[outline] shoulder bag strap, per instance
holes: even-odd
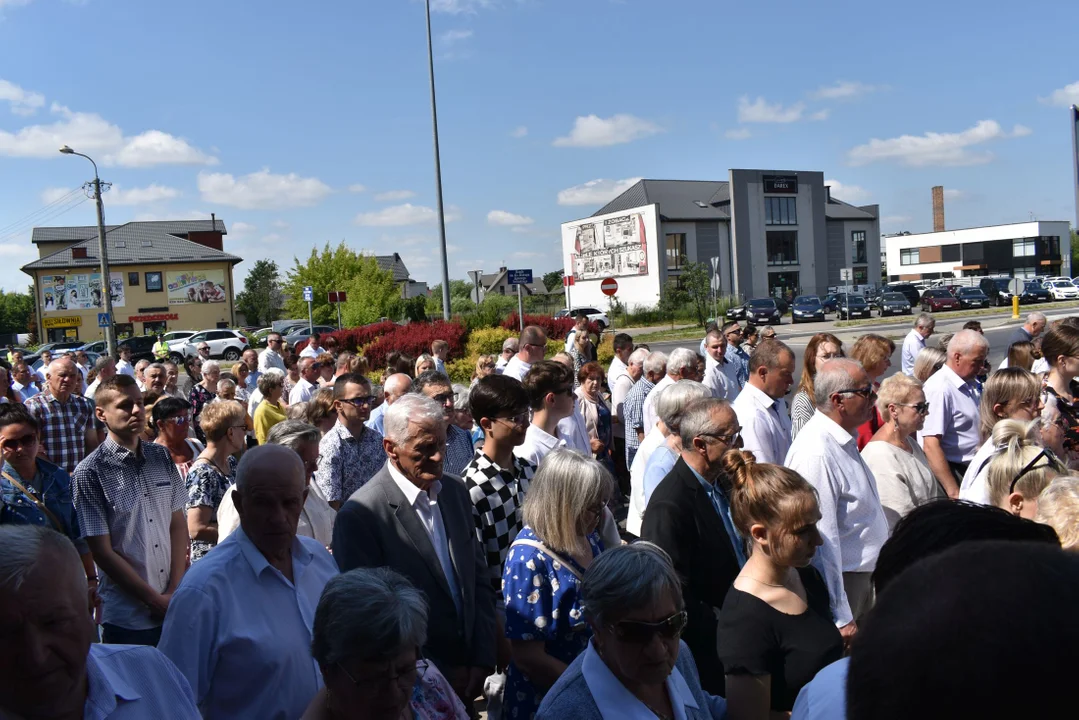
[[[57,517],[45,505],[42,500],[29,490],[21,483],[8,473],[5,470],[2,474],[4,478],[10,482],[25,495],[32,500],[35,505],[47,518],[52,524],[56,530],[62,533],[65,532]]]
[[[580,580],[583,581],[583,577],[573,564],[567,561],[559,555],[548,548],[541,542],[528,539],[516,539],[513,544],[518,544],[533,547],[551,556],[553,560],[557,561],[566,568]]]

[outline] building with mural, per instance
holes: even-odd
[[[91,342],[105,337],[99,324],[104,292],[110,292],[118,337],[184,329],[199,330],[234,326],[235,318],[233,267],[243,259],[223,251],[223,239],[227,232],[224,222],[213,217],[209,220],[128,223],[106,227],[106,241],[110,267],[109,283],[103,283],[99,270],[98,233],[97,226],[33,228],[32,241],[39,249],[39,258],[21,268],[34,279],[39,337],[47,341],[81,340]]]

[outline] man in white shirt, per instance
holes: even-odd
[[[920,351],[926,346],[926,340],[933,334],[935,326],[935,319],[927,313],[918,314],[913,328],[907,335],[904,341],[901,354],[902,372],[908,375],[912,375],[915,362]]]
[[[639,348],[629,355],[626,370],[617,377],[611,387],[611,410],[614,439],[616,468],[619,472],[620,487],[625,495],[629,493],[628,468],[626,448],[627,439],[626,402],[632,389],[643,375],[645,361],[650,351],[644,348]],[[635,448],[638,443],[635,430],[628,430],[633,436],[632,440]]]
[[[288,402],[290,406],[303,402],[308,402],[317,389],[317,382],[320,372],[320,367],[317,361],[311,356],[304,356],[299,361],[299,367],[301,378],[291,390]]]
[[[872,383],[859,362],[847,359],[834,359],[821,365],[815,380],[816,412],[801,430],[788,451],[784,464],[804,477],[817,491],[821,518],[816,525],[823,543],[814,559],[814,564],[821,570],[829,590],[833,617],[846,642],[857,630],[856,620],[872,605],[871,577],[880,549],[888,537],[888,526],[880,501],[875,479],[859,454],[854,433],[873,414],[876,396]]]
[[[532,364],[544,359],[546,348],[547,339],[545,331],[537,326],[526,326],[521,334],[519,343],[520,351],[508,361],[502,373],[522,381],[527,374]]]
[[[609,367],[607,375],[607,386],[612,392],[616,382],[619,377],[627,372],[627,366],[628,360],[633,351],[634,345],[632,337],[625,333],[619,333],[614,336],[613,344],[614,356]]]
[[[74,360],[77,368],[82,376],[83,389],[85,392],[87,375],[90,368],[88,356],[85,351],[79,350],[74,353]]]
[[[742,385],[738,378],[738,366],[726,358],[727,342],[726,337],[718,327],[713,326],[708,332],[702,344],[704,348],[706,365],[705,375],[702,383],[712,391],[713,397],[733,401],[741,391]]]
[[[976,377],[983,368],[989,349],[989,343],[982,334],[972,330],[961,330],[953,336],[948,345],[945,365],[925,382],[924,389],[929,412],[919,436],[931,470],[949,497],[957,499],[960,484],[966,470],[981,444],[979,433],[979,410],[981,390]]]
[[[644,432],[647,435],[659,420],[654,408],[655,399],[664,388],[680,380],[692,380],[700,382],[702,378],[698,369],[700,357],[695,351],[685,348],[675,348],[667,358],[667,374],[648,394],[645,399],[642,412]]]
[[[21,362],[13,367],[11,373],[12,382],[11,387],[18,398],[20,402],[24,402],[42,391],[35,385],[31,371],[25,363]]]
[[[146,369],[149,365],[149,361],[143,359],[136,362],[134,369],[136,383],[140,390],[146,392],[147,388],[144,373]]]
[[[576,316],[574,328],[567,334],[564,351],[570,353],[575,343],[575,337],[578,332],[586,332],[588,323],[588,317],[584,314],[580,314]]]
[[[364,424],[369,428],[378,431],[379,435],[384,435],[384,419],[385,413],[394,402],[409,392],[411,388],[412,378],[404,373],[396,373],[387,378],[382,386],[383,400],[378,407],[371,411],[369,418]]]
[[[519,350],[519,340],[515,337],[509,337],[503,343],[501,353],[496,361],[495,373],[502,374],[506,365],[509,361]]]
[[[751,356],[748,383],[732,404],[742,428],[743,449],[753,453],[758,463],[783,464],[791,444],[791,424],[788,407],[785,398],[793,382],[795,358],[789,347],[779,340],[761,340]]]
[[[553,450],[566,446],[566,442],[560,435],[558,429],[559,422],[574,413],[573,375],[571,371],[562,363],[544,360],[534,364],[522,383],[529,398],[532,417],[522,444],[514,448],[514,454],[538,466],[544,457]]]
[[[121,345],[118,352],[120,358],[116,365],[116,372],[119,374],[126,374],[135,379],[135,370],[133,364],[131,363],[132,353],[131,347],[127,345]]]
[[[41,387],[45,386],[47,382],[46,372],[53,359],[53,354],[49,351],[44,351],[40,353],[41,365],[35,370],[31,367],[31,372],[35,382]],[[16,353],[16,358],[21,359],[21,353]]]
[[[310,340],[300,354],[300,358],[315,358],[327,351],[320,346],[320,338],[317,333],[313,333],[310,337]]]
[[[91,400],[95,399],[96,392],[101,383],[112,377],[116,374],[116,363],[109,355],[101,355],[95,362],[95,367],[97,371],[97,375],[95,379],[86,389],[84,396]]]
[[[258,365],[258,370],[263,373],[272,368],[280,370],[283,374],[287,374],[287,369],[283,358],[281,354],[283,340],[281,334],[274,331],[267,336],[267,349],[262,352],[259,356]]]
[[[435,364],[435,370],[443,374],[447,374],[445,362],[448,360],[449,350],[449,343],[441,339],[437,339],[431,342],[431,351]]]

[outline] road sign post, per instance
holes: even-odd
[[[111,323],[110,317],[110,313],[106,312],[104,313],[98,313],[98,324],[99,328],[105,328],[110,327]]]
[[[328,301],[332,304],[336,304],[338,317],[338,330],[343,328],[342,317],[341,304],[346,302],[346,292],[342,291],[330,291],[328,294]]]
[[[307,302],[309,311],[309,335],[313,333],[313,286],[305,286],[303,289],[303,299]]]
[[[515,285],[517,289],[519,320],[520,328],[523,333],[524,326],[523,295],[522,286],[533,283],[533,274],[531,269],[507,270],[507,279],[511,285]]]
[[[846,305],[846,319],[850,321],[849,304],[849,299],[850,291],[849,284],[852,279],[853,273],[853,269],[849,267],[841,268],[841,279],[844,283],[844,301]]]

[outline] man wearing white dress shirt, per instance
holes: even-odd
[[[312,334],[308,343],[300,353],[300,358],[315,358],[322,354],[326,353],[325,349],[321,347],[318,333]]]
[[[926,340],[933,334],[935,326],[935,319],[930,315],[924,312],[919,314],[915,320],[915,325],[905,338],[902,348],[901,358],[903,374],[912,375],[917,356],[926,345]]]
[[[283,345],[283,340],[281,334],[276,332],[271,332],[267,337],[267,349],[260,354],[258,360],[258,371],[264,373],[270,369],[279,369],[283,374],[287,374],[287,369],[281,352]]]
[[[574,413],[573,375],[571,370],[561,363],[547,360],[534,364],[522,384],[528,395],[532,418],[523,443],[513,449],[514,455],[525,459],[538,466],[544,457],[552,451],[568,444],[559,434],[558,427],[560,421]]]
[[[642,413],[644,431],[646,436],[656,424],[658,417],[654,408],[655,399],[663,389],[680,380],[693,380],[699,383],[702,379],[698,368],[700,357],[695,351],[685,348],[677,348],[668,356],[666,368],[667,374],[647,395],[643,404]]]
[[[821,570],[829,590],[833,616],[846,642],[857,630],[856,620],[872,605],[871,577],[880,549],[888,536],[888,527],[873,475],[860,456],[854,434],[871,416],[876,398],[872,383],[859,362],[847,359],[833,359],[819,367],[815,383],[816,412],[801,430],[788,451],[784,464],[804,477],[817,491],[821,520],[816,524],[823,543],[813,562]]]
[[[496,361],[495,372],[499,374],[503,373],[505,367],[509,361],[519,350],[519,341],[517,337],[506,338],[503,344],[501,352]]]
[[[989,343],[982,334],[972,330],[961,330],[953,336],[948,345],[945,365],[925,382],[924,389],[929,412],[919,436],[931,470],[949,497],[957,499],[961,480],[981,444],[979,433],[979,410],[981,390],[977,377],[984,366],[989,349]]]
[[[320,669],[310,654],[315,607],[327,582],[338,573],[335,562],[321,542],[295,534],[306,496],[306,472],[302,460],[292,449],[278,445],[264,445],[246,452],[237,469],[234,501],[242,525],[191,568],[171,600],[159,648],[174,662],[190,683],[203,717],[236,719],[299,718],[322,685]]]
[[[291,390],[288,400],[289,406],[309,401],[317,389],[317,382],[320,372],[320,368],[315,358],[308,356],[300,358],[299,367],[301,378]]]
[[[522,381],[534,362],[543,361],[546,351],[547,338],[545,331],[537,326],[526,326],[522,332],[519,341],[519,351],[507,363],[501,373]]]
[[[705,375],[702,383],[712,391],[713,397],[733,401],[741,391],[742,385],[738,378],[738,365],[726,358],[727,344],[727,338],[718,327],[713,326],[708,332],[702,344],[706,363]]]
[[[793,383],[794,355],[788,346],[779,340],[761,340],[751,356],[747,383],[732,405],[742,429],[743,449],[753,453],[758,463],[782,464],[791,445],[791,423],[787,404],[784,399]]]
[[[132,353],[131,347],[127,345],[121,345],[118,352],[120,358],[116,365],[116,370],[118,374],[125,374],[135,378],[135,370],[133,364],[131,363]]]

